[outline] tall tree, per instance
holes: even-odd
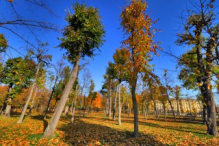
[[[76,2],[73,6],[74,14],[68,13],[66,17],[66,21],[67,21],[69,25],[65,27],[63,35],[65,36],[62,38],[60,38],[61,42],[60,47],[61,47],[67,50],[67,56],[69,61],[74,64],[69,80],[66,85],[58,105],[52,117],[52,118],[43,135],[43,137],[47,137],[52,136],[57,125],[62,112],[71,90],[77,76],[77,75],[79,64],[80,59],[85,57],[86,56],[90,57],[94,56],[94,54],[95,48],[99,49],[103,42],[103,39],[105,32],[100,20],[99,11],[96,9],[92,7],[88,7],[84,4],[80,4]]]
[[[30,93],[23,109],[19,119],[17,122],[19,124],[20,122],[21,124],[23,120],[28,106],[33,94],[33,91],[36,85],[37,79],[38,79],[41,66],[42,63],[47,63],[48,60],[51,60],[51,55],[49,55],[45,54],[47,50],[44,48],[49,44],[47,43],[42,43],[44,44],[40,44],[38,48],[36,54],[34,51],[30,51],[32,54],[33,55],[36,57],[37,61],[37,65],[35,75],[31,88]]]
[[[123,48],[119,50],[117,48],[115,55],[114,53],[113,57],[115,64],[115,71],[116,69],[115,74],[116,72],[115,79],[119,80],[118,81],[118,102],[119,104],[118,109],[119,107],[118,114],[118,124],[121,125],[121,112],[122,108],[121,104],[120,93],[121,88],[120,87],[122,81],[128,81],[129,76],[128,75],[128,69],[127,64],[128,66],[130,56],[130,52]]]
[[[91,76],[90,71],[86,68],[84,68],[83,71],[84,71],[82,77],[82,83],[81,81],[82,85],[81,84],[83,96],[84,97],[83,100],[83,107],[84,113],[83,111],[83,116],[85,116],[86,104],[86,97],[88,93],[89,95],[89,89],[91,81]]]
[[[117,71],[115,68],[115,66],[111,61],[110,63],[109,61],[108,66],[106,70],[106,74],[104,76],[105,82],[102,88],[103,89],[107,89],[109,100],[108,106],[109,104],[108,111],[108,117],[111,117],[112,103],[112,90],[115,84],[114,84],[113,80],[116,79]]]
[[[15,95],[21,92],[23,88],[27,88],[30,84],[33,77],[35,66],[35,62],[28,57],[26,56],[23,60],[21,57],[10,59],[8,59],[3,69],[3,75],[1,79],[0,80],[3,83],[8,85],[8,93],[5,99],[2,109],[2,111],[6,110],[5,113],[6,117],[10,117],[10,112],[11,110],[12,100],[17,96]]]
[[[156,50],[158,47],[153,41],[154,34],[153,34],[152,30],[153,30],[151,26],[152,26],[153,22],[145,12],[147,5],[148,4],[144,1],[140,0],[132,0],[130,4],[123,10],[120,16],[122,20],[121,19],[121,24],[126,37],[128,38],[123,41],[124,48],[125,48],[130,51],[131,57],[130,56],[129,71],[129,81],[131,88],[132,99],[133,103],[134,115],[134,136],[136,139],[139,135],[138,128],[138,109],[136,97],[136,88],[138,76],[139,73],[143,71],[143,69],[148,67],[149,65],[148,64],[150,56],[150,52],[154,52],[156,55]]]
[[[54,66],[55,72],[54,82],[51,93],[49,97],[49,98],[46,109],[44,115],[44,119],[46,119],[47,111],[48,113],[49,108],[53,95],[56,88],[57,83],[61,75],[63,68],[64,64],[63,59],[60,61],[58,61],[56,66]]]
[[[193,10],[188,10],[189,15],[184,25],[184,29],[182,33],[178,34],[179,39],[175,42],[180,45],[185,45],[192,46],[192,49],[186,53],[180,58],[181,64],[184,64],[193,69],[193,73],[195,74],[197,78],[193,78],[197,82],[200,87],[201,93],[204,99],[204,103],[206,103],[207,113],[207,122],[206,120],[207,128],[207,133],[216,136],[217,134],[217,129],[216,116],[215,103],[214,98],[212,90],[212,81],[214,73],[214,68],[215,64],[218,64],[218,50],[219,42],[218,44],[219,26],[216,17],[217,12],[214,8],[215,0],[200,0],[199,4],[195,3],[192,4],[195,6]],[[184,55],[192,55],[196,59],[195,63],[188,60],[183,60],[185,59]]]

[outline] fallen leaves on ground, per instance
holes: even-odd
[[[165,122],[163,118],[157,119],[153,118],[153,116],[149,117],[147,121],[145,121],[143,116],[139,115],[139,127],[140,137],[136,139],[133,138],[133,115],[129,116],[124,114],[122,116],[122,125],[117,125],[117,120],[113,121],[113,120],[106,117],[104,113],[100,112],[98,113],[93,113],[87,116],[79,119],[77,115],[74,124],[72,125],[69,124],[70,117],[61,117],[61,120],[59,122],[58,127],[53,137],[49,138],[42,138],[43,128],[44,130],[44,124],[42,120],[41,121],[42,116],[34,116],[25,118],[24,122],[20,124],[16,124],[18,117],[13,117],[9,119],[0,116],[0,145],[6,146],[11,145],[17,146],[22,145],[22,146],[35,145],[64,145],[75,145],[79,146],[88,145],[90,146],[95,145],[125,145],[155,145],[159,146],[166,145],[178,145],[182,146],[193,145],[206,145],[206,146],[219,144],[219,137],[215,137],[206,135],[206,126],[201,124],[186,122],[178,119],[175,123],[173,119],[169,119]]]
[[[62,141],[64,135],[63,131],[59,131],[57,130],[53,137],[48,139],[46,138],[42,138],[42,135],[44,128],[43,120],[36,119],[29,117],[25,118],[25,119],[21,124],[17,124],[18,118],[11,117],[13,118],[8,119],[2,116],[0,118],[0,145],[5,146],[22,146],[37,145],[41,146],[42,145],[68,145]]]
[[[72,127],[66,127],[66,140],[73,145],[98,145],[97,142],[101,145],[146,145],[144,144],[161,146],[164,145],[178,145],[182,146],[193,145],[219,145],[219,138],[207,135],[206,134],[206,126],[201,124],[193,123],[187,123],[177,120],[175,123],[172,119],[168,119],[165,123],[164,119],[157,119],[150,117],[146,122],[143,116],[139,116],[139,127],[140,137],[134,140],[132,137],[134,127],[133,124],[133,116],[128,117],[128,116],[123,114],[122,121],[122,125],[118,125],[117,120],[113,121],[114,120],[108,118],[102,113],[94,113],[84,118],[83,117],[80,121],[76,121]]]

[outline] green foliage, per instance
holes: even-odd
[[[115,55],[114,53],[113,57],[115,64],[113,67],[114,71],[116,75],[116,79],[118,79],[120,83],[123,81],[128,81],[129,77],[129,70],[128,66],[130,57],[130,53],[127,49],[123,48],[119,50],[117,48]]]
[[[30,85],[35,74],[35,70],[36,70],[35,66],[35,62],[31,59],[30,60],[27,56],[23,59],[20,57],[15,58],[11,59],[8,59],[6,62],[2,72],[2,78],[0,78],[0,82],[5,84],[9,85],[9,87],[13,88],[10,94],[11,98],[15,98],[15,96],[16,94],[21,92],[23,88],[27,88]]]
[[[89,96],[88,96],[91,100],[91,104],[97,97],[97,92],[90,92]]]
[[[91,81],[90,86],[90,88],[88,98],[92,99],[91,100],[91,104],[97,97],[97,92],[94,92],[95,85],[92,79],[91,79],[90,83]]]
[[[61,42],[60,47],[61,47],[67,50],[67,56],[70,62],[74,63],[80,53],[82,58],[86,56],[91,57],[94,55],[95,48],[99,49],[99,48],[102,44],[104,40],[103,39],[105,32],[100,20],[99,12],[98,10],[93,8],[94,7],[88,7],[84,4],[79,4],[77,1],[73,6],[74,14],[68,13],[66,17],[66,21],[67,21],[69,25],[64,28],[63,38],[57,38],[62,41]]]
[[[54,91],[53,97],[58,101],[60,98],[65,87],[65,86],[67,83],[69,79],[71,72],[71,68],[68,66],[64,67],[64,68],[61,74],[61,80],[58,81],[60,82],[58,82]],[[76,79],[72,88],[74,89],[72,90],[76,90],[76,86],[78,85],[78,79]],[[71,96],[70,94],[69,96]]]
[[[111,79],[115,79],[118,78],[118,70],[116,68],[115,63],[114,65],[111,61],[110,63],[109,61],[108,66],[106,70],[106,76]]]
[[[3,34],[0,34],[0,53],[5,51],[5,50],[8,46],[7,40],[5,38]]]

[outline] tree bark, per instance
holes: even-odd
[[[135,95],[136,89],[137,79],[135,79],[131,82],[133,82],[131,88],[132,99],[134,112],[134,138],[138,138],[139,137],[138,122],[138,107],[136,97],[136,93]],[[138,76],[134,77],[137,78],[137,77]]]
[[[154,110],[156,118],[159,118],[158,111],[157,112],[156,100],[154,99],[152,94],[151,93],[151,98],[154,104]]]
[[[168,101],[170,105],[171,109],[173,113],[174,119],[175,122],[176,120],[176,118],[174,108],[173,108],[171,100],[170,100],[168,96]]]
[[[29,110],[28,116],[30,116],[34,107],[35,99],[38,91],[38,87],[36,86],[35,92],[32,100],[31,106]]]
[[[207,117],[206,110],[206,106],[203,105],[203,123],[205,126],[207,119],[207,118],[206,115]]]
[[[207,108],[206,106],[207,112],[207,118],[206,122],[207,128],[207,134],[215,136],[217,135],[217,126],[216,117],[215,102],[213,96],[212,90],[210,89],[208,89],[208,85],[210,85],[210,81],[208,79],[207,83],[209,83],[205,85],[205,89],[206,89],[204,94],[204,98],[207,98]]]
[[[115,120],[116,106],[117,93],[118,91],[118,86],[117,86],[114,100],[113,114],[113,120]]]
[[[165,103],[163,105],[164,111],[165,123],[166,121],[166,110]]]
[[[76,88],[76,94],[75,99],[73,104],[72,115],[70,122],[72,125],[74,123],[74,119],[76,107],[77,97],[77,86]]]
[[[147,120],[147,115],[146,111],[147,113],[146,108],[146,100],[144,100],[143,103],[143,113],[145,120],[146,122]]]
[[[120,92],[120,82],[118,85],[118,109],[119,107],[118,114],[118,124],[121,125],[121,105]]]
[[[111,92],[111,80],[110,78],[109,89],[109,107],[108,111],[109,109],[108,113],[108,117],[111,117],[111,113],[112,105]]]
[[[37,79],[41,64],[41,61],[39,61],[37,66],[37,70],[35,76],[32,87],[31,86],[31,90],[28,98],[23,109],[20,117],[17,123],[22,123],[22,122],[24,118],[25,113],[27,109],[29,103],[32,97],[33,91],[34,88],[36,83]]]
[[[83,117],[85,117],[86,105],[86,96],[84,94],[84,100],[83,113]]]
[[[66,105],[65,108],[64,112],[64,116],[67,116],[68,114],[69,109],[69,105]]]
[[[7,102],[7,106],[5,110],[5,117],[10,118],[11,109],[12,99],[10,97]]]
[[[48,137],[52,136],[54,132],[59,120],[64,107],[68,98],[70,92],[77,76],[78,69],[79,63],[79,59],[76,61],[71,74],[68,82],[65,87],[65,88],[61,97],[58,105],[51,119],[49,124],[46,129],[43,135],[43,137]],[[79,56],[80,58],[80,55]]]
[[[179,105],[179,99],[176,99],[177,103],[177,110],[178,118],[180,118],[180,114]]]
[[[52,98],[56,87],[56,84],[58,79],[58,75],[57,74],[54,85],[52,89],[52,91],[49,98],[46,108],[44,116],[44,119],[48,118],[46,116],[48,112],[50,103],[51,103]],[[55,105],[56,105],[56,104],[55,103]]]

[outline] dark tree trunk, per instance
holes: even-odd
[[[133,80],[132,83],[133,81],[131,88],[132,99],[134,112],[134,138],[138,138],[139,137],[138,122],[138,107],[136,97],[136,93],[135,95],[136,89],[137,79]],[[137,78],[137,76],[135,77]]]
[[[205,126],[207,119],[206,115],[207,116],[206,112],[207,114],[206,110],[206,106],[204,104],[203,106],[203,123]]]
[[[204,94],[204,98],[208,101],[206,102],[207,106],[206,108],[207,110],[207,118],[206,122],[207,128],[207,134],[215,136],[217,135],[217,126],[216,117],[215,102],[213,96],[212,90],[210,89],[208,89],[208,84],[204,85],[206,90],[205,91],[203,94]],[[208,83],[210,84],[211,83],[207,82]]]

